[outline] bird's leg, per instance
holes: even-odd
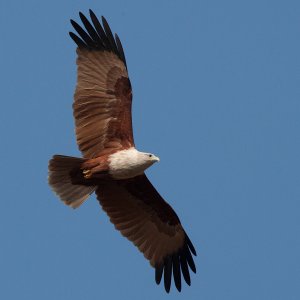
[[[98,163],[96,159],[91,159],[84,162],[81,167],[82,169],[82,173],[85,179],[89,179],[93,176],[95,167],[99,164]]]
[[[83,163],[81,167],[82,171],[82,173],[85,179],[95,178],[95,176],[98,178],[103,177],[104,174],[107,174],[108,170],[107,158],[105,157],[96,157],[98,158],[90,159],[88,160]]]
[[[82,172],[84,176],[85,179],[89,179],[92,175],[92,173],[90,169],[84,169]]]

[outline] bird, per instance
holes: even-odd
[[[77,83],[74,96],[73,111],[77,144],[82,154],[82,158],[59,155],[55,155],[49,160],[48,169],[48,183],[56,195],[67,205],[73,208],[77,208],[95,192],[98,201],[117,230],[137,247],[155,270],[155,280],[158,285],[163,279],[165,290],[169,294],[172,278],[178,291],[182,289],[182,276],[187,284],[191,285],[190,270],[196,274],[196,267],[192,256],[196,256],[196,250],[172,207],[165,201],[146,176],[144,171],[160,159],[154,154],[137,150],[134,143],[131,112],[132,104],[132,89],[123,48],[120,40],[117,34],[113,34],[106,19],[102,16],[101,23],[93,11],[89,10],[90,20],[81,11],[79,14],[83,27],[71,19],[71,23],[75,32],[68,32],[77,47]]]

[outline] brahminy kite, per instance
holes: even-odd
[[[70,36],[77,45],[77,62],[78,70],[76,91],[74,96],[73,111],[75,122],[77,143],[82,154],[83,158],[55,155],[49,162],[49,183],[51,187],[64,203],[74,208],[78,207],[95,191],[98,200],[117,230],[128,239],[133,242],[150,262],[151,266],[155,268],[155,280],[158,285],[164,273],[164,284],[166,292],[170,291],[172,272],[176,288],[181,292],[181,273],[188,286],[191,283],[189,269],[196,273],[196,269],[192,254],[196,256],[195,248],[183,228],[177,215],[171,207],[160,195],[143,172],[154,163],[159,161],[158,157],[150,153],[138,151],[135,147],[133,136],[131,111],[132,101],[132,92],[124,52],[118,35],[113,36],[112,32],[105,18],[102,16],[102,26],[94,13],[90,10],[90,22],[81,12],[79,15],[85,29],[71,19],[71,23],[77,33],[69,32]]]

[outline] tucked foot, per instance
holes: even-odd
[[[89,179],[92,175],[92,174],[91,170],[87,169],[84,169],[82,172],[84,176],[85,179]]]

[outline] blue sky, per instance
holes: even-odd
[[[2,1],[0,7],[1,145],[0,149],[2,170],[0,174],[2,193],[0,204],[0,299],[78,300],[83,299],[192,299],[295,300],[300,298],[300,184],[300,58],[300,1],[127,1]],[[94,196],[76,211],[68,208],[57,199],[47,185],[47,161],[54,153],[79,156],[75,141],[71,106],[76,79],[75,46],[68,36],[70,17],[79,20],[78,11],[87,13],[89,8],[106,17],[114,32],[118,32],[124,47],[134,94],[133,112],[135,141],[139,149],[160,155],[161,161],[146,172],[158,190],[174,208],[197,249],[197,274],[192,277],[192,287],[184,286],[181,295],[172,286],[170,295],[154,283],[154,271],[140,253],[113,228]]]

